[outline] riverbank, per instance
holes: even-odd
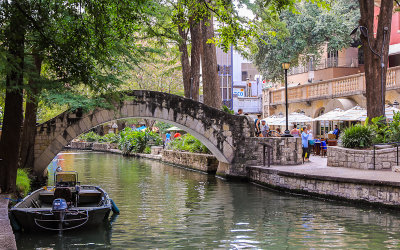
[[[7,199],[11,196],[7,195],[0,194],[0,249],[11,249],[9,250],[17,249],[15,239],[10,223],[8,215],[8,206],[9,200]]]

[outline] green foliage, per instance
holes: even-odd
[[[159,128],[160,133],[165,134],[167,131],[167,129],[172,127],[174,126],[168,123],[162,122],[157,121],[154,126]]]
[[[143,153],[147,154],[151,154],[151,149],[148,145],[144,150]]]
[[[18,193],[23,194],[24,197],[29,193],[31,184],[31,179],[30,181],[29,176],[27,170],[23,169],[19,169],[18,168],[17,173],[16,185]]]
[[[105,135],[101,137],[100,137],[98,141],[100,142],[117,143],[118,143],[120,139],[120,135],[118,134],[113,133],[109,133]]]
[[[378,117],[376,117],[371,119],[369,122],[369,118],[367,118],[364,124],[364,126],[368,126],[372,131],[373,141],[373,143],[387,143],[389,140],[389,136],[388,138],[389,132],[389,127],[387,123],[385,122],[385,118],[382,116]]]
[[[398,113],[394,113],[393,120],[389,125],[388,132],[389,137],[389,141],[394,142],[400,142],[400,112],[396,112]]]
[[[89,132],[84,134],[83,134],[79,136],[79,139],[83,140],[87,142],[95,142],[100,140],[101,136],[97,134],[92,131]]]
[[[206,146],[204,145],[197,139],[193,136],[189,134],[185,134],[180,138],[172,140],[168,145],[168,149],[169,148],[173,149],[171,150],[186,151],[194,153],[202,153],[209,154],[210,152]]]
[[[225,105],[223,105],[222,108],[223,111],[229,113],[230,114],[234,114],[234,111],[230,109]]]
[[[162,138],[157,133],[146,131],[148,130],[142,131],[135,131],[130,128],[126,128],[120,132],[120,138],[118,147],[122,151],[124,155],[128,155],[130,152],[139,153],[143,153],[146,147],[152,145],[162,145]]]
[[[256,54],[253,59],[265,78],[270,80],[277,81],[283,78],[282,62],[290,62],[294,66],[308,63],[313,56],[314,65],[318,61],[323,51],[322,47],[327,41],[328,45],[328,51],[337,51],[350,46],[351,38],[349,35],[354,27],[357,27],[360,16],[357,0],[339,0],[337,1],[332,1],[332,5],[327,9],[314,1],[306,1],[298,3],[296,13],[291,10],[285,10],[280,13],[279,18],[274,24],[273,29],[275,31],[274,35],[266,34],[261,35],[262,41],[258,42],[257,47]],[[271,17],[270,15],[260,16],[269,22]]]
[[[373,130],[368,126],[363,126],[359,124],[356,125],[348,128],[344,130],[342,137],[341,135],[342,145],[346,148],[368,148],[372,145],[373,141]]]

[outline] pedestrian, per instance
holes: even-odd
[[[309,144],[308,142],[309,146],[309,153],[310,153],[314,151],[314,147],[315,143],[313,137],[313,133],[311,127],[311,125],[309,124],[307,125],[307,129],[309,136],[308,140]]]
[[[174,135],[174,139],[182,137],[181,136],[181,134],[177,131]]]
[[[261,123],[261,135],[259,136],[263,137],[267,137],[270,130],[269,126],[267,125],[265,120],[262,120]]]
[[[294,128],[291,130],[290,134],[294,137],[300,137],[300,132],[297,128],[297,126],[298,125],[294,124]]]
[[[305,161],[309,161],[309,154],[308,150],[309,148],[308,143],[309,133],[307,132],[307,128],[305,125],[303,128],[303,131],[301,135],[302,141],[302,145],[303,153],[302,151],[303,164]]]
[[[256,135],[258,138],[261,132],[261,115],[259,115],[261,114],[257,115],[257,119],[255,119],[255,129]]]
[[[168,145],[171,140],[171,136],[170,132],[167,132],[165,135],[165,141],[164,145],[165,147],[168,146]]]
[[[238,113],[237,111],[236,115],[243,115],[243,109],[238,109]]]

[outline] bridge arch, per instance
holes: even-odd
[[[202,103],[178,96],[166,93],[143,90],[137,90],[125,94],[131,97],[126,100],[115,105],[115,109],[111,110],[103,109],[99,108],[86,113],[79,110],[71,112],[65,112],[50,120],[37,126],[37,132],[35,140],[35,153],[34,171],[37,176],[43,175],[48,165],[61,150],[75,138],[80,135],[99,125],[115,120],[129,118],[140,118],[153,119],[170,123],[186,131],[194,136],[202,142],[216,157],[221,163],[232,164],[237,156],[239,147],[244,144],[246,138],[254,136],[254,129],[251,122],[247,117],[232,115],[217,109],[208,106]]]

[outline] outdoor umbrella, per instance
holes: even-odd
[[[345,111],[339,108],[337,108],[324,114],[314,119],[314,121],[334,121],[338,120],[338,116],[339,118]]]
[[[294,112],[288,115],[288,122],[289,124],[294,123],[308,123],[313,121],[313,119],[312,118],[300,113]],[[286,124],[286,118],[284,117],[282,118],[278,118],[270,122],[268,125],[276,125],[281,126]]]
[[[183,130],[175,126],[172,127],[165,130],[168,131],[181,131]]]

